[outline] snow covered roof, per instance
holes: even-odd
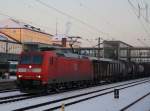
[[[63,37],[64,38],[67,38],[67,36],[63,34],[56,34],[58,35],[54,35],[52,39],[54,41],[61,41]]]
[[[0,21],[0,28],[24,28],[29,29],[35,31],[42,32],[46,34],[45,32],[41,31],[41,29],[39,28],[37,28],[29,24],[22,22],[18,20],[13,19],[9,18],[11,19],[7,19]],[[50,35],[50,34],[49,33],[49,35]]]

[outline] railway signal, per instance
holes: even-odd
[[[119,89],[114,89],[114,97],[115,99],[119,99]]]

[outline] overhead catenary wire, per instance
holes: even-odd
[[[148,47],[150,46],[148,45],[140,39],[138,38],[137,40],[142,44]],[[145,40],[145,39],[144,38],[144,40]]]
[[[15,17],[13,17],[7,14],[5,14],[1,11],[0,10],[0,15],[5,16],[11,19],[12,19],[25,23],[25,21],[23,20],[21,20]],[[42,27],[49,28],[49,27],[44,26],[36,24],[31,21],[27,21],[27,23],[32,23],[30,24]],[[98,45],[94,45],[91,47],[96,47]]]
[[[22,2],[23,4],[26,5],[28,8],[35,8],[35,7],[38,7],[38,5],[35,6],[35,4],[33,5],[33,3],[32,4],[29,2],[30,4],[27,3],[24,1],[24,2]],[[58,34],[58,17],[56,17],[56,24],[55,24],[55,35],[57,35]],[[92,33],[95,33],[95,30],[91,30],[90,28],[89,30],[88,29],[85,29],[88,30],[88,32],[92,32]],[[42,13],[45,12],[45,10],[44,11],[41,11],[41,9],[40,9],[40,13]],[[56,24],[57,24],[57,32],[56,32]],[[41,26],[45,28],[47,28],[47,26]],[[79,27],[82,27],[78,25],[78,27],[77,28],[79,29]],[[75,27],[75,24],[73,24],[74,27]],[[66,32],[63,34],[66,35]],[[38,1],[37,4],[39,4]],[[83,31],[82,33],[84,33]],[[30,0],[27,0],[30,1]],[[71,22],[72,25],[72,22]],[[60,32],[63,33],[63,32]],[[41,4],[40,4],[41,5]],[[49,14],[48,14],[49,15]],[[69,17],[68,17],[69,18]],[[70,20],[69,20],[70,21]],[[54,29],[53,29],[54,30]],[[81,30],[82,30],[82,29]],[[60,31],[60,30],[59,30]],[[57,33],[57,34],[56,33]]]
[[[82,38],[82,40],[88,42],[91,46],[91,47],[95,48],[96,45],[91,44],[93,43],[93,40],[86,39]],[[91,41],[92,41],[92,42],[91,43]]]
[[[149,9],[149,6],[147,2],[140,0],[141,3],[139,3],[139,1],[136,0],[137,4],[139,4],[140,9],[145,10],[145,17],[143,15],[141,15],[143,18],[147,23],[150,24],[150,21],[149,21],[149,10],[148,10]],[[142,7],[140,7],[140,4],[142,4]],[[139,10],[139,12],[141,11]],[[142,7],[143,7],[143,8]]]
[[[64,16],[68,16],[67,17],[72,19],[73,20],[77,21],[77,22],[82,24],[82,25],[87,27],[88,30],[89,28],[92,32],[92,30],[98,33],[96,34],[99,35],[105,36],[104,35],[108,37],[113,37],[108,33],[103,31],[93,25],[90,24],[84,21],[82,21],[82,20],[75,17],[66,13],[59,10],[57,10],[57,12],[63,14]],[[38,25],[32,22],[28,22],[26,23],[30,23],[34,25],[46,28],[51,29],[50,27],[41,25]],[[33,8],[33,6],[29,5],[25,2],[22,3],[28,6],[28,8]],[[8,16],[7,17],[15,19],[15,18],[17,17],[13,17],[5,14],[1,14],[4,16]],[[45,2],[43,2],[40,0],[34,0],[37,1],[38,5],[40,3],[41,4],[41,1],[43,3]],[[53,7],[53,10],[58,8]],[[21,21],[20,20],[20,19],[16,19],[17,20]],[[45,6],[46,2],[45,4],[42,4],[43,5]],[[57,30],[53,29],[54,30],[56,31]],[[46,6],[47,7],[50,5]]]
[[[24,2],[25,5],[27,5],[30,8],[38,7],[34,5],[34,6],[29,6],[29,4],[26,3]],[[91,30],[90,28],[89,30],[87,29],[86,30],[88,30],[88,32],[92,32],[92,33],[95,33],[95,30]],[[55,32],[55,35],[59,34],[57,32],[58,32],[58,29],[56,30],[56,27],[55,27],[55,31],[57,31]],[[56,23],[58,25],[58,17],[56,17]],[[74,23],[70,22],[71,24],[73,24],[73,27],[75,27],[76,25]],[[79,29],[81,26],[80,25],[77,26],[77,29]],[[64,34],[66,35],[66,30]],[[33,4],[30,4],[30,5],[33,5]],[[85,33],[85,32],[82,32],[82,33]],[[37,2],[38,5],[39,3]],[[43,13],[43,11],[41,13]],[[81,28],[80,30],[82,30]],[[63,33],[62,31],[61,33]],[[69,17],[68,18],[70,19]],[[47,28],[45,27],[45,28]],[[69,35],[67,34],[67,35]],[[29,0],[30,1],[30,0]],[[41,4],[40,4],[41,5]],[[48,14],[49,15],[49,14]],[[69,21],[70,21],[70,20]],[[55,25],[56,26],[56,25]],[[57,28],[58,28],[58,27]],[[56,33],[57,33],[57,34]],[[98,35],[98,34],[97,35]]]
[[[149,36],[149,33],[147,28],[149,28],[150,29],[150,26],[149,26],[150,25],[150,22],[148,21],[148,14],[147,14],[147,18],[145,19],[145,17],[142,15],[142,13],[141,13],[141,9],[145,9],[146,10],[145,8],[141,8],[139,2],[136,0],[137,3],[138,5],[139,10],[136,9],[136,8],[130,0],[128,0],[129,3],[132,8],[132,10],[133,10],[134,14],[136,15],[140,23],[146,33],[148,33],[147,35]],[[141,19],[140,19],[142,16],[143,20],[146,22],[147,28],[145,26]],[[147,12],[148,12],[148,7],[147,7]],[[141,3],[144,3],[141,1]],[[144,5],[148,3],[145,3]],[[139,11],[137,12],[137,11]],[[137,13],[139,13],[137,14]]]
[[[143,29],[150,38],[150,33],[149,32],[142,21],[139,19],[138,20],[139,22],[143,28]],[[133,12],[138,19],[138,16],[136,12],[136,8],[134,6],[131,2],[132,1],[128,0],[129,3]]]
[[[67,14],[67,13],[60,10],[44,2],[40,0],[35,0],[35,1],[44,6],[57,12],[58,13],[59,13],[64,16],[68,17],[82,24],[83,25],[84,25],[91,29],[96,31],[96,32],[110,36],[110,34],[105,32],[90,24],[86,23],[86,22],[79,19],[69,14]]]
[[[93,45],[91,41],[96,40],[98,40],[98,38],[96,39],[91,40],[82,38],[81,39],[88,42],[91,46],[91,47],[95,48],[99,46],[98,45],[104,44],[102,43],[104,42],[96,43],[96,45]],[[102,38],[100,38],[103,42],[105,40]],[[95,41],[95,42],[96,42],[97,41]]]
[[[88,15],[89,14],[92,16],[96,17],[100,19],[103,17],[101,15],[99,18],[99,15],[96,10],[92,9],[94,8],[89,7],[82,2],[83,1],[77,0],[79,1],[73,0],[71,0],[79,4],[79,6],[87,10],[88,11]],[[106,18],[102,18],[105,19],[105,20],[103,20],[105,24],[109,26],[110,28],[110,26],[114,27],[114,26],[110,21],[109,22],[107,18],[107,21]],[[119,30],[121,28],[119,27],[115,24],[115,27],[118,29],[115,29],[115,31],[119,32],[118,28]],[[115,37],[112,36],[108,34],[109,38],[111,38],[113,41]],[[114,29],[114,28],[113,27],[113,29]],[[112,30],[112,29],[111,28],[111,30]],[[116,33],[115,32],[115,34],[116,34]]]
[[[90,15],[94,16],[98,16],[97,12],[95,11],[97,10],[92,9],[92,8],[87,6],[81,2],[80,1],[72,0],[74,1],[78,3],[79,3],[80,7],[84,7],[83,8],[88,10],[88,13],[90,11],[91,12]],[[110,21],[106,20],[107,21],[103,21],[108,25],[112,25]],[[99,19],[103,17],[101,16],[101,17]],[[105,18],[103,18],[103,19],[104,19]]]
[[[147,11],[147,14],[148,14],[148,4],[146,2],[145,3],[144,5],[145,5],[145,8],[143,8],[140,6],[140,3],[136,0],[138,7],[138,9],[133,4],[130,0],[127,1],[129,2],[130,6],[136,11],[136,13],[138,12],[138,15],[136,14],[137,17],[140,19],[141,16],[145,20],[146,23],[148,23],[150,25],[150,21],[148,21],[148,15],[146,15],[146,18],[143,16],[143,14],[141,13],[141,10],[143,10],[144,9],[145,11]],[[141,2],[142,3],[142,2]],[[138,10],[139,9],[139,10]]]
[[[38,27],[42,27],[47,29],[56,30],[51,27],[37,24],[29,20],[18,19],[18,18],[11,16],[7,14],[5,14],[1,11],[0,10],[0,15],[1,15],[10,19],[15,19],[13,20],[19,21],[23,23],[31,24],[32,25],[36,25]],[[43,31],[45,32],[45,30],[40,30]]]

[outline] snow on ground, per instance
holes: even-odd
[[[13,91],[11,92],[0,93],[0,97],[4,97],[16,95],[20,94],[24,94],[19,91]]]
[[[149,92],[150,92],[150,82],[143,84],[137,86],[131,87],[127,89],[123,90],[120,91],[120,98],[118,99],[114,99],[114,95],[113,93],[106,95],[95,98],[90,100],[75,104],[76,105],[70,105],[72,106],[65,107],[65,111],[118,111],[122,108],[136,100]],[[127,110],[129,111],[149,111],[150,109],[150,96],[148,96],[137,104],[132,107]],[[60,108],[59,110],[56,111],[60,111]]]
[[[113,94],[109,94],[105,96],[103,96],[89,100],[90,101],[81,102],[81,103],[66,107],[65,106],[65,111],[115,111],[119,110],[119,109],[133,101],[138,98],[144,95],[145,93],[150,92],[150,83],[146,83],[124,90],[123,89],[120,93],[120,99],[114,99],[113,96],[114,98]],[[9,111],[15,109],[22,108],[22,107],[34,105],[39,103],[43,103],[49,101],[51,101],[62,98],[87,92],[99,89],[99,90],[105,88],[110,87],[121,84],[126,83],[128,82],[123,82],[121,83],[116,83],[107,85],[99,86],[91,88],[84,89],[80,90],[67,92],[63,93],[57,94],[31,99],[26,100],[12,103],[4,104],[0,105],[0,108],[5,111]],[[36,109],[34,109],[32,110],[38,111],[43,109],[44,108],[40,108]],[[68,101],[63,101],[65,102],[60,102],[60,104],[70,102]],[[52,105],[45,107],[44,109],[54,106]],[[60,110],[61,109],[57,110],[60,111]]]
[[[144,98],[136,104],[131,107],[125,111],[150,111],[150,95]]]
[[[80,90],[67,92],[59,94],[56,94],[48,96],[41,97],[37,98],[39,97],[32,99],[25,100],[23,101],[17,102],[17,106],[16,103],[16,102],[8,104],[4,104],[0,105],[0,107],[4,109],[5,111],[9,111],[13,109],[21,108],[27,106],[34,105],[39,103],[43,103],[45,102],[54,100],[66,97],[69,97],[70,96],[79,94],[92,91],[95,90],[101,89],[114,86],[117,85],[123,84],[124,83],[128,83],[129,81],[126,81],[127,82],[123,82],[111,84],[107,85],[99,86],[91,88],[83,89]],[[136,80],[130,80],[130,81],[131,82]]]
[[[109,94],[99,97],[83,102],[79,103],[76,104],[71,106],[65,107],[65,111],[120,111],[118,110],[125,106],[137,99],[144,95],[148,92],[150,92],[150,83],[144,83],[146,84],[142,84],[120,91],[120,99],[116,99],[112,98],[115,96],[113,94]],[[1,109],[5,111],[9,111],[15,109],[22,108],[22,107],[34,105],[39,103],[43,103],[49,101],[57,100],[58,99],[67,97],[91,91],[99,89],[99,90],[105,88],[110,87],[120,84],[126,83],[128,82],[124,82],[122,83],[118,83],[106,85],[94,87],[94,88],[81,89],[81,90],[67,92],[59,94],[57,94],[41,97],[30,99],[25,100],[17,102],[5,104],[0,105]],[[52,105],[45,106],[37,109],[31,109],[37,111],[38,111],[62,104],[63,103],[67,103],[71,101],[73,101],[71,100],[66,101],[62,102]],[[77,98],[73,100],[80,99],[81,98]],[[103,91],[103,92],[107,92],[108,90],[107,91]],[[96,94],[101,94],[99,93],[98,93]],[[60,111],[60,110],[61,109],[57,110]],[[91,95],[93,95],[92,93]],[[88,97],[87,95],[86,97]],[[138,111],[137,109],[136,111]],[[141,111],[140,109],[139,111]],[[142,111],[144,111],[143,109]]]
[[[16,80],[18,78],[15,76],[10,76],[11,81],[12,80]]]

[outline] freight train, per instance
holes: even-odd
[[[62,87],[69,88],[69,87],[86,85],[97,84],[101,82],[102,81],[110,82],[115,81],[119,81],[127,79],[142,77],[144,76],[144,65],[133,62],[130,62],[118,60],[114,60],[102,58],[98,59],[98,58],[81,55],[70,53],[66,53],[55,51],[30,51],[28,52],[22,52],[20,56],[20,60],[17,69],[17,83],[21,91],[26,92],[36,92],[40,91],[45,92],[49,92],[52,90],[56,90]]]

